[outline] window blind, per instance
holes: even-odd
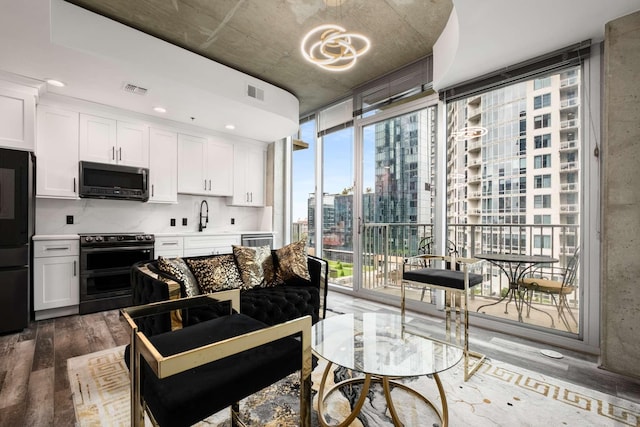
[[[440,99],[447,102],[471,96],[507,85],[517,81],[552,72],[566,67],[579,65],[590,55],[591,41],[587,40],[581,42],[533,59],[500,69],[490,73],[444,89],[439,92]]]

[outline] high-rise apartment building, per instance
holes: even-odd
[[[449,224],[484,224],[473,231],[468,227],[456,228],[456,241],[474,245],[474,252],[503,250],[516,252],[531,248],[537,253],[551,253],[553,247],[561,248],[568,254],[574,253],[577,244],[580,198],[580,71],[577,67],[545,77],[533,79],[448,103],[447,185],[447,215]],[[527,234],[514,225],[534,225]],[[512,227],[487,227],[491,225],[512,225]]]

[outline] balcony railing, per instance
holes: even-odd
[[[569,120],[565,120],[560,122],[560,125],[561,129],[572,128],[578,127],[579,125],[579,121],[576,119],[573,119]]]
[[[560,164],[560,167],[561,171],[570,171],[577,170],[579,167],[579,163],[575,161],[570,161],[572,162],[564,162]]]
[[[577,96],[572,98],[562,99],[560,103],[561,108],[566,108],[570,107],[577,106],[579,102],[579,96],[578,98]]]
[[[478,150],[482,149],[481,148],[481,143],[480,141],[476,141],[474,142],[469,142],[467,148],[468,146],[468,151],[470,152]]]
[[[561,141],[560,144],[560,150],[563,151],[572,151],[577,149],[578,147],[578,141],[576,140],[571,140],[567,141]]]
[[[574,183],[563,183],[565,184],[561,184],[561,192],[575,192],[579,190],[578,184]]]
[[[545,268],[549,269],[548,276],[552,273],[551,267],[563,268],[574,253],[578,245],[579,225],[542,225],[520,224],[491,225],[477,224],[449,224],[447,234],[458,250],[458,256],[470,257],[479,252],[512,253],[538,255],[548,255],[560,261]],[[420,253],[420,246],[424,239],[433,236],[433,225],[408,223],[392,224],[367,224],[363,226],[361,235],[363,244],[361,289],[393,294],[394,290],[398,291],[402,280],[403,263],[406,258]],[[484,303],[496,301],[509,289],[508,280],[499,268],[487,262],[482,262],[479,267],[484,278],[482,285],[475,287],[471,299],[480,299]],[[330,262],[330,283],[353,288],[353,250],[325,249],[322,256]],[[555,307],[549,295],[535,292],[532,297],[536,307],[543,309],[555,316]],[[579,292],[575,291],[568,299],[570,306],[575,309],[579,307]],[[445,249],[441,248],[439,253],[443,253]],[[563,207],[572,208],[572,204]]]
[[[578,77],[572,77],[565,79],[561,80],[560,85],[560,87],[564,87],[571,86],[575,85],[579,83]]]

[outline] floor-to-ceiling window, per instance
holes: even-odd
[[[582,244],[581,213],[583,209],[582,160],[584,153],[583,126],[589,120],[583,120],[582,72],[579,65],[456,99],[447,104],[447,183],[447,233],[464,256],[482,252],[535,255],[549,255],[557,262],[532,267],[523,276],[537,278],[538,284],[529,290],[521,289],[518,295],[525,300],[520,317],[514,304],[508,297],[509,283],[505,274],[494,264],[484,263],[481,270],[486,280],[474,289],[471,308],[479,308],[479,315],[523,324],[528,327],[548,329],[553,332],[580,336],[584,317],[582,298],[587,289],[585,278],[578,269],[570,280],[567,276],[574,257]],[[554,283],[558,290],[543,286]]]
[[[315,169],[301,165],[293,179],[294,192],[300,176],[315,176],[315,190],[300,197],[307,208],[310,242],[318,254],[331,262],[330,282],[336,289],[353,291],[397,305],[403,258],[426,249],[444,252],[452,243],[459,256],[472,256],[480,251],[553,255],[558,261],[554,266],[564,268],[579,248],[591,250],[590,260],[598,259],[592,248],[597,241],[598,159],[588,155],[598,143],[599,65],[588,61],[572,65],[502,84],[450,99],[444,90],[439,100],[409,91],[401,103],[386,97],[392,92],[372,87],[361,90],[368,103],[354,100],[352,110],[336,107],[343,115],[332,111],[328,125],[321,110],[312,136],[305,140],[318,145],[304,154],[315,155]],[[520,320],[507,317],[514,313],[513,302],[506,308],[507,299],[471,316],[473,322],[569,346],[581,339],[590,347],[597,341],[597,297],[597,268],[592,261],[579,269],[575,286],[563,296],[568,327],[552,316],[557,316],[556,295],[535,290],[527,294],[532,310]],[[471,307],[499,301],[509,287],[503,274],[495,267],[483,264],[480,269],[486,280],[471,294]],[[415,288],[407,293],[409,308],[436,314],[440,310],[438,293]],[[430,248],[421,246],[427,236],[432,238]],[[537,273],[558,279],[550,270]],[[299,152],[293,152],[294,167]]]
[[[327,134],[322,137],[323,178],[322,183],[322,208],[321,213],[318,217],[322,222],[322,257],[329,261],[329,279],[330,283],[351,289],[353,287],[354,237],[356,222],[354,218],[354,148],[353,127],[348,127]]]
[[[293,241],[305,240],[307,244],[307,249],[310,254],[315,254],[315,204],[312,203],[316,187],[316,167],[316,120],[312,117],[301,123],[298,138],[293,144],[292,178],[292,197],[291,212],[292,224],[291,235]]]
[[[362,224],[360,236],[362,256],[360,287],[362,291],[398,296],[400,288],[403,260],[407,257],[417,254],[421,243],[433,235],[433,182],[435,178],[435,148],[437,132],[437,107],[433,102],[422,101],[412,108],[381,113],[358,122],[362,160],[362,168],[359,182]]]

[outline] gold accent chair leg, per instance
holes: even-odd
[[[132,328],[130,354],[129,358],[130,362],[131,398],[131,425],[134,427],[144,427],[144,404],[141,393],[141,372],[139,347],[135,345],[137,337],[137,330]]]
[[[300,403],[300,427],[311,427],[311,398],[311,383],[312,365],[311,334],[305,333],[301,334],[302,354],[302,363],[300,373]]]
[[[233,403],[230,408],[231,416],[231,426],[234,427],[238,427],[242,425],[242,424],[239,418],[239,410],[240,412],[239,403],[237,402]]]

